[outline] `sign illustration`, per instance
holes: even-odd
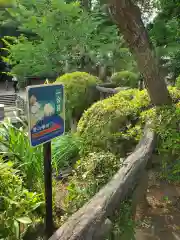
[[[29,131],[30,141],[32,146],[34,147],[39,145],[50,141],[54,138],[59,136],[63,134],[65,129],[65,111],[64,92],[64,88],[62,84],[57,85],[55,84],[51,84],[47,85],[31,86],[27,88],[28,112]]]

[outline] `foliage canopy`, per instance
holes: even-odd
[[[82,10],[77,2],[72,2],[67,4],[62,0],[54,0],[48,1],[44,0],[26,3],[27,1],[20,0],[17,10],[9,9],[11,15],[18,19],[19,25],[19,30],[29,32],[33,37],[30,38],[23,35],[13,40],[13,44],[8,44],[7,39],[4,40],[10,53],[9,58],[4,60],[8,61],[13,67],[13,73],[20,76],[56,76],[64,72],[71,71],[82,67],[82,58],[90,57],[92,61],[103,61],[104,57],[108,58],[105,52],[109,54],[113,51],[118,48],[119,44],[118,37],[118,32],[116,26],[114,25],[102,27],[105,20],[95,12],[92,15]]]

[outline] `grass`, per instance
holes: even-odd
[[[67,134],[63,136],[55,139],[52,144],[52,157],[53,165],[57,172],[58,172],[63,169],[66,168],[70,167],[73,163],[75,159],[79,156],[79,151],[80,145],[81,143],[79,139],[73,135],[69,134]]]

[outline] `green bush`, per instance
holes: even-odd
[[[76,164],[74,174],[70,179],[67,189],[67,193],[63,201],[63,206],[66,213],[65,215],[61,217],[60,224],[61,225],[67,220],[69,216],[70,216],[80,208],[87,202],[106,184],[111,180],[114,175],[120,168],[123,161],[111,153],[109,152],[98,152],[94,153],[89,153],[86,157],[82,157]],[[131,215],[131,209],[130,204],[128,205],[123,202],[120,206],[120,214],[118,211],[118,223],[116,219],[115,224],[112,235],[116,235],[118,233],[119,239],[124,233],[124,231],[128,231],[133,236],[133,229]]]
[[[144,122],[150,119],[153,124],[153,128],[156,132],[158,137],[157,140],[157,150],[161,157],[161,177],[170,181],[180,182],[180,125],[179,121],[180,117],[180,104],[178,103],[171,107],[169,107],[153,108],[149,110],[142,113],[141,116],[143,122]]]
[[[176,102],[180,101],[180,90],[176,87],[169,86],[168,89],[171,95],[173,102],[174,103],[178,103]]]
[[[66,103],[66,117],[68,121],[72,118],[78,119],[84,111],[86,109],[95,101],[99,99],[99,95],[98,92],[95,87],[101,81],[96,77],[91,75],[85,72],[72,72],[74,73],[69,73],[57,78],[56,83],[63,83],[65,87]]]
[[[137,88],[138,86],[139,75],[129,71],[123,71],[115,73],[114,73],[111,78],[111,81],[117,85],[117,86],[122,87],[126,87]]]
[[[67,196],[64,200],[64,207],[68,215],[70,215],[76,211],[81,207],[92,197],[110,180],[120,167],[120,160],[115,156],[109,152],[99,152],[97,153],[91,153],[84,157],[83,157],[76,163],[75,170],[73,177],[71,178],[67,188],[68,192]]]
[[[78,124],[77,133],[83,140],[84,144],[83,149],[84,152],[99,151],[100,148],[105,151],[109,151],[115,154],[120,153],[125,156],[126,151],[130,151],[132,147],[136,144],[136,141],[133,134],[138,135],[138,132],[128,132],[133,126],[133,121],[135,121],[140,114],[142,108],[146,108],[149,104],[149,99],[146,91],[139,91],[135,89],[133,91],[132,89],[123,91],[110,98],[100,101],[92,105],[83,115]]]
[[[180,75],[179,75],[176,80],[176,86],[179,90],[180,88]]]
[[[128,152],[133,150],[134,147],[137,143],[141,136],[142,130],[141,126],[137,124],[139,118],[142,111],[150,107],[150,100],[146,90],[142,91],[135,89],[128,90],[122,91],[112,97],[98,102],[92,105],[83,115],[78,124],[77,133],[82,139],[84,144],[83,149],[84,153],[89,152],[102,150],[111,152],[115,154],[120,154],[123,156]],[[169,89],[172,97],[175,102],[180,98],[180,92],[175,88],[171,87]]]
[[[1,157],[0,162],[0,230],[0,239],[9,239],[16,240],[20,239],[26,231],[29,226],[40,220],[39,216],[34,211],[41,206],[43,202],[42,201],[43,197],[35,193],[29,191],[23,187],[23,182],[21,177],[17,174],[18,172],[13,166],[11,162],[4,163]]]
[[[111,153],[102,151],[103,152],[89,153],[86,157],[82,157],[76,164],[74,174],[70,179],[67,189],[67,193],[63,201],[63,206],[66,213],[65,215],[61,217],[60,224],[61,225],[67,220],[69,216],[70,216],[80,208],[87,202],[106,184],[111,180],[114,175],[120,168],[123,161]],[[118,210],[118,216],[113,216],[117,218],[114,223],[113,232],[110,237],[112,237],[107,239],[113,239],[114,235],[119,237],[118,240],[123,234],[124,236],[124,231],[128,231],[129,235],[127,236],[133,235],[133,231],[134,227],[132,218],[131,217],[131,204],[122,203],[120,206],[120,213]]]

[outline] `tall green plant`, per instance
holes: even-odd
[[[14,162],[16,168],[18,168],[23,176],[24,180],[24,184],[26,185],[28,189],[35,190],[41,190],[43,183],[43,166],[42,149],[41,147],[33,148],[31,147],[29,142],[27,130],[22,127],[18,129],[14,126],[8,122],[5,122],[0,125],[0,133],[1,131],[0,140],[0,153],[5,155],[13,162]]]
[[[52,145],[52,151],[53,165],[55,168],[57,172],[65,168],[70,167],[79,155],[79,150],[81,143],[79,139],[72,135],[68,134],[67,135],[54,139]]]
[[[42,189],[44,185],[43,164],[43,159],[42,146],[34,148],[31,147],[29,142],[27,130],[24,128],[19,129],[7,122],[0,125],[0,154],[8,157],[14,164],[17,169],[19,169],[19,173],[23,176],[24,182],[28,189],[34,190],[42,192]],[[68,133],[67,135],[57,138],[52,141],[52,160],[53,168],[59,173],[60,170],[70,167],[78,156],[81,143],[80,139]]]

